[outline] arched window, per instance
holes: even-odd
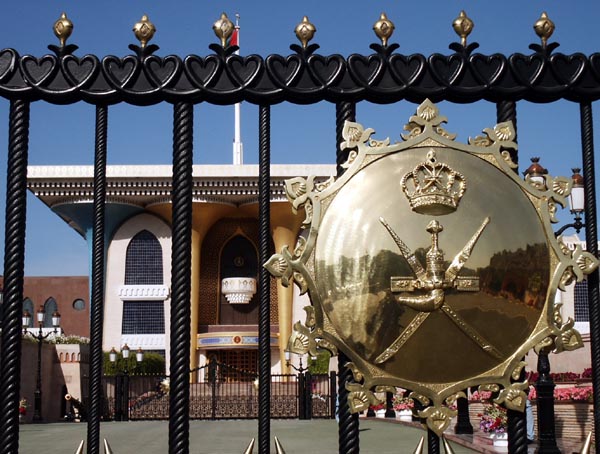
[[[29,328],[34,326],[34,322],[36,319],[33,302],[30,298],[26,297],[23,301],[23,313],[26,309],[30,314],[31,316],[29,324]]]
[[[221,278],[236,277],[248,277],[257,278],[258,270],[258,263],[257,252],[253,244],[245,237],[238,235],[229,240],[223,249],[221,255]]]
[[[53,327],[52,316],[54,312],[58,311],[58,307],[56,301],[53,297],[49,297],[44,304],[44,318],[43,327]]]
[[[147,230],[143,230],[134,236],[127,247],[125,273],[125,285],[163,285],[163,279],[162,248],[157,238]]]
[[[575,283],[574,292],[574,304],[575,322],[589,322],[589,314],[588,295],[588,291],[587,280]]]

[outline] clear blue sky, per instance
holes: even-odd
[[[224,10],[233,20],[236,12],[241,15],[241,53],[267,55],[273,53],[290,54],[289,45],[297,42],[293,30],[305,14],[318,27],[315,39],[321,54],[370,54],[369,44],[377,41],[371,27],[383,11],[397,26],[391,41],[400,43],[400,53],[451,53],[447,44],[459,40],[450,25],[463,8],[476,24],[469,41],[478,41],[481,53],[529,53],[528,44],[540,42],[531,27],[544,10],[555,23],[556,30],[551,40],[561,43],[560,52],[589,54],[600,51],[597,23],[600,12],[600,1],[520,0],[438,0],[421,3],[385,0],[373,1],[306,0],[302,2],[270,1],[219,1],[177,0],[173,1],[109,0],[95,2],[78,0],[24,0],[19,2],[5,2],[2,9],[3,25],[0,31],[0,48],[15,47],[21,54],[44,55],[48,44],[58,44],[51,27],[64,10],[76,26],[69,42],[79,45],[76,55],[92,54],[125,56],[130,53],[128,45],[136,42],[131,28],[146,13],[158,30],[152,42],[160,46],[159,55],[209,54],[208,44],[216,42],[211,26]],[[566,102],[539,106],[521,101],[518,105],[518,123],[521,167],[526,168],[530,156],[539,156],[552,175],[570,175],[570,167],[581,166],[579,106]],[[89,165],[93,164],[94,109],[91,105],[54,106],[39,102],[31,106],[30,165]],[[272,163],[335,163],[335,110],[333,105],[322,103],[314,106],[277,105],[272,108]],[[109,109],[109,164],[170,164],[172,119],[171,105],[163,105],[143,108],[121,105]],[[87,247],[85,241],[33,196],[29,196],[26,259],[26,275],[88,275]],[[201,104],[195,110],[194,163],[230,163],[233,133],[233,107],[221,107]],[[376,137],[397,140],[408,117],[415,112],[416,105],[404,102],[393,105],[381,106],[360,103],[357,108],[357,121],[376,130]],[[458,133],[457,139],[462,142],[495,124],[495,105],[483,102],[476,105],[440,104],[441,112],[449,118],[448,131]],[[242,134],[246,163],[257,163],[257,107],[244,103],[242,110]],[[0,198],[0,216],[4,217],[8,102],[0,98]],[[600,111],[595,110],[596,137],[600,128]],[[566,223],[571,217],[565,212],[560,219]],[[4,238],[4,222],[0,226],[0,236]],[[595,149],[600,150],[598,136]]]

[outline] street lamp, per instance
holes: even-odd
[[[582,221],[582,215],[585,210],[584,185],[584,177],[579,173],[581,169],[579,168],[572,168],[573,174],[572,176],[573,184],[571,192],[569,196],[570,211],[574,216],[574,222],[563,226],[554,234],[557,236],[561,235],[565,230],[572,227],[579,233],[582,228],[585,228],[585,225]]]
[[[286,365],[293,368],[294,370],[298,372],[298,385],[299,407],[299,420],[309,420],[312,416],[312,378],[308,367],[303,367],[302,359],[303,355],[299,355],[299,367],[290,362],[291,356],[291,352],[287,350],[285,352]]]
[[[302,358],[301,354],[299,360],[299,366],[294,365],[290,360],[291,358],[291,352],[286,350],[285,353],[286,364],[287,366],[292,368],[299,373],[302,374],[307,371],[308,371],[309,367],[303,367]]]
[[[38,422],[42,421],[42,395],[41,368],[42,346],[42,342],[52,334],[58,333],[58,329],[60,326],[60,315],[56,310],[52,315],[52,320],[53,330],[45,334],[43,332],[43,326],[45,314],[43,306],[40,307],[36,314],[39,329],[37,334],[34,334],[28,330],[31,320],[31,314],[26,310],[23,312],[22,321],[23,334],[30,336],[38,341],[37,372],[36,387],[34,394],[34,410],[33,421]]]
[[[128,415],[129,383],[129,373],[128,366],[130,353],[130,349],[126,343],[121,349],[121,354],[124,361],[122,371],[117,371],[115,387],[115,419],[118,421],[128,421],[129,413]],[[111,363],[115,364],[117,359],[118,354],[114,346],[109,353],[109,359]],[[142,349],[140,346],[136,352],[136,361],[138,364],[142,362],[144,358],[144,354]]]

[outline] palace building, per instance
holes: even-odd
[[[256,370],[258,350],[258,300],[256,281],[260,265],[258,254],[258,165],[197,165],[193,171],[193,207],[191,289],[191,347],[190,368],[196,368],[209,357],[246,370]],[[107,166],[105,299],[103,347],[105,351],[127,344],[130,348],[163,353],[169,363],[171,235],[171,166]],[[30,166],[28,170],[28,186],[33,193],[83,237],[91,247],[93,220],[93,168],[89,166]],[[284,192],[284,180],[298,176],[316,175],[319,182],[335,176],[335,165],[271,165],[271,251],[280,251],[285,244],[294,247],[305,213],[294,214]],[[284,288],[273,278],[271,284],[271,339],[273,372],[284,371],[284,352],[294,321],[304,320],[303,307],[309,304],[307,296],[300,296],[296,286]]]

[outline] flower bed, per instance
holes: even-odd
[[[585,439],[588,433],[593,430],[593,391],[592,386],[558,386],[554,389],[555,409],[555,431],[557,438]],[[485,432],[493,432],[496,426],[493,424],[501,425],[502,421],[492,421],[492,416],[489,411],[492,392],[474,392],[470,397],[469,410],[471,421],[475,424],[480,420],[480,429]],[[534,420],[537,421],[536,390],[532,385],[529,394],[529,398],[532,402]],[[537,423],[535,431],[537,436]]]
[[[507,429],[507,414],[506,409],[495,404],[485,404],[481,413],[476,414],[480,419],[479,427],[483,432],[491,434],[497,434],[506,433]]]
[[[594,428],[593,407],[591,403],[584,402],[562,401],[555,402],[555,433],[557,438],[561,438],[579,440],[584,440],[589,433]],[[480,415],[483,413],[485,404],[481,402],[469,402],[469,412],[471,423],[475,426],[480,419]],[[534,401],[532,404],[534,420],[537,421],[537,407]],[[536,439],[538,436],[536,422],[535,427]]]

